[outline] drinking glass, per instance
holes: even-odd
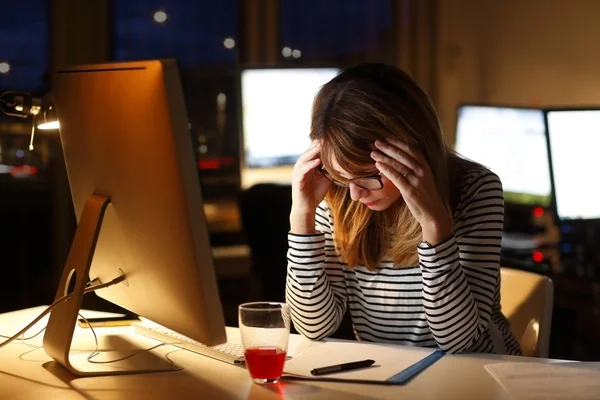
[[[274,302],[254,302],[241,304],[239,308],[239,326],[247,368],[254,382],[261,384],[278,382],[281,376],[285,362],[287,353],[290,328],[290,309],[287,304]]]

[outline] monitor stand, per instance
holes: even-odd
[[[165,359],[146,351],[119,362],[98,364],[87,361],[91,351],[80,354],[71,354],[71,347],[76,323],[81,306],[83,294],[87,283],[92,260],[104,215],[110,201],[109,197],[92,194],[85,204],[69,253],[57,292],[55,300],[65,296],[72,286],[71,298],[61,303],[51,312],[44,336],[43,347],[46,353],[69,371],[78,376],[91,376],[140,373],[151,372],[172,371],[181,369]],[[119,350],[107,352],[110,356],[101,352],[108,360],[118,359],[130,354],[131,350],[125,352]],[[101,361],[100,355],[96,360]]]

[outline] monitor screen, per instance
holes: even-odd
[[[600,147],[600,110],[565,110],[563,111],[548,111],[547,115],[548,131],[554,186],[554,191],[557,216],[559,220],[587,219],[600,219],[600,188],[591,181],[587,181],[583,178],[600,170],[600,159],[597,152]]]
[[[545,132],[544,114],[542,110],[534,109],[471,105],[461,106],[458,112],[456,139],[456,151],[462,155],[486,166],[499,176],[502,182],[507,203],[541,206],[549,206],[551,201],[551,182]]]
[[[270,167],[294,164],[299,156],[304,152],[310,143],[309,139],[312,105],[319,88],[340,73],[338,68],[270,68],[268,69],[248,69],[241,72],[242,123],[245,167]]]

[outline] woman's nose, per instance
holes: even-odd
[[[367,194],[368,190],[362,188],[353,183],[349,183],[349,187],[351,198],[353,201],[357,201],[364,197]]]

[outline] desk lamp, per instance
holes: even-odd
[[[37,129],[46,130],[50,130],[59,129],[59,124],[53,104],[52,97],[50,93],[41,98],[33,96],[28,93],[22,92],[8,91],[0,94],[0,111],[9,116],[24,118],[32,117],[32,129],[29,150],[33,150],[33,141],[37,122]]]

